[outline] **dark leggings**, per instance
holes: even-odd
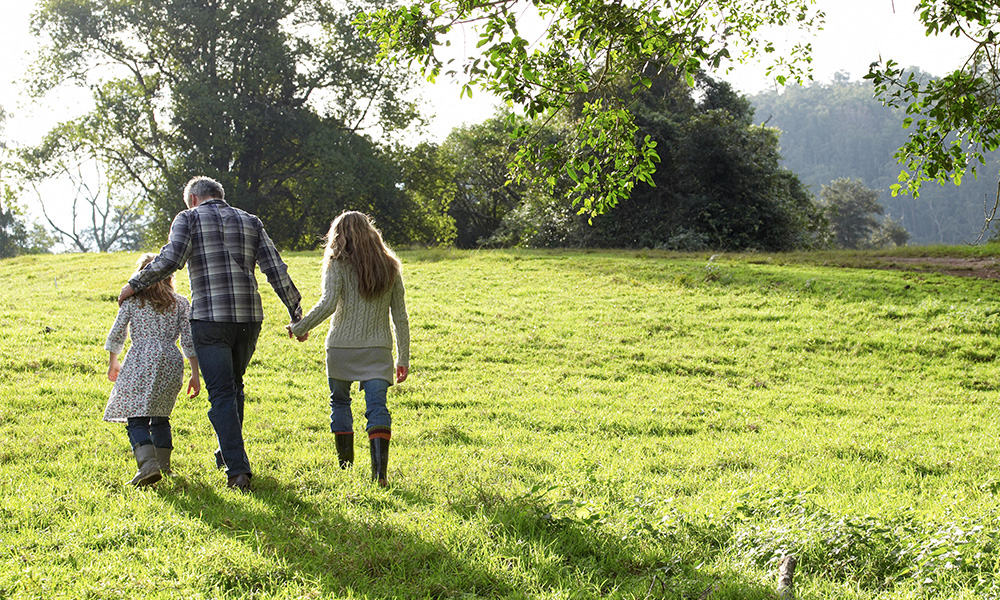
[[[129,440],[133,448],[137,446],[151,444],[158,448],[165,448],[172,449],[172,438],[169,417],[129,417],[126,428]]]

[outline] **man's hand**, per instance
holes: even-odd
[[[118,305],[121,306],[124,301],[135,294],[135,291],[130,284],[126,284],[122,289],[118,298]]]
[[[407,379],[408,373],[408,366],[396,366],[396,383],[401,383]]]

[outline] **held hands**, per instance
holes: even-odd
[[[289,338],[295,337],[299,342],[305,342],[309,336],[308,332],[300,336],[295,335],[292,331],[292,324],[286,325],[286,327],[288,334]]]
[[[407,379],[408,373],[408,366],[396,366],[396,383],[401,383]]]

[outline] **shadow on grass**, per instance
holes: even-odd
[[[439,542],[434,542],[379,519],[379,515],[393,515],[396,508],[427,503],[406,490],[365,490],[351,501],[365,505],[362,516],[352,521],[332,508],[302,500],[299,494],[275,479],[256,476],[252,498],[245,498],[220,486],[185,482],[161,496],[178,510],[202,522],[229,539],[220,544],[221,552],[202,557],[202,579],[207,588],[242,597],[249,594],[283,595],[298,585],[327,598],[355,594],[371,597],[404,597],[437,598],[468,594],[491,597],[508,597],[517,593],[510,586]],[[227,545],[242,547],[243,551],[227,549]]]

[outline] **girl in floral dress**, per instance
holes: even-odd
[[[161,473],[169,475],[172,441],[169,417],[183,384],[184,371],[183,358],[176,345],[179,338],[184,355],[190,361],[191,373],[187,388],[188,396],[194,398],[200,391],[199,368],[192,341],[189,319],[190,307],[187,299],[175,292],[172,276],[137,293],[122,304],[105,343],[105,348],[109,353],[108,379],[114,383],[103,417],[107,422],[124,422],[137,464],[137,473],[129,483],[136,486],[150,485],[161,479]],[[137,261],[137,270],[141,270],[157,256],[148,252]],[[130,330],[131,346],[122,365],[118,358]]]

